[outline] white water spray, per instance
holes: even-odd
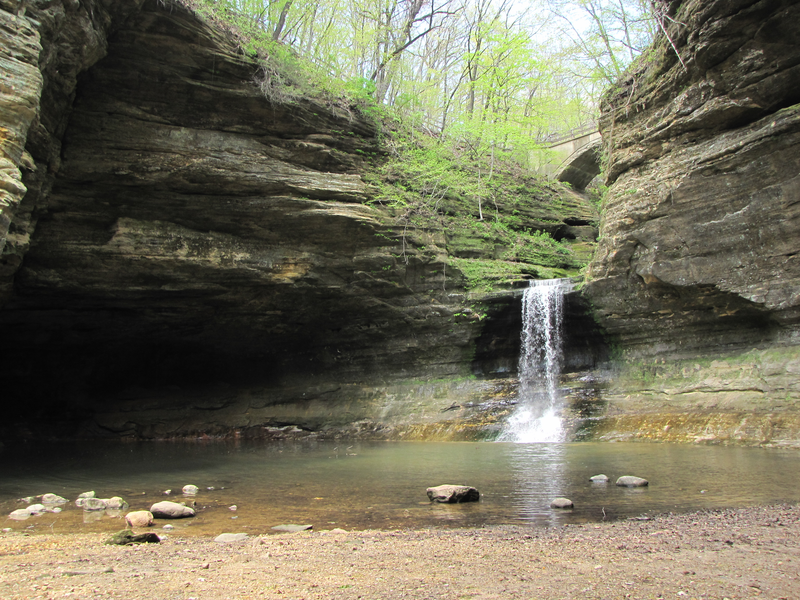
[[[521,348],[519,363],[519,404],[507,423],[498,440],[527,443],[544,442],[559,442],[563,440],[562,419],[560,415],[562,400],[558,386],[562,361],[562,310],[564,293],[571,290],[574,284],[568,279],[533,280],[523,294]]]

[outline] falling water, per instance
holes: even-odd
[[[572,289],[572,282],[568,279],[533,280],[523,294],[521,348],[518,371],[520,381],[518,406],[506,423],[499,440],[528,443],[541,442],[560,442],[563,438],[559,381],[562,359],[562,310],[564,293]]]

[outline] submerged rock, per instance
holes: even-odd
[[[127,524],[132,527],[148,527],[152,525],[154,520],[153,514],[149,511],[134,511],[127,514],[125,518]]]
[[[151,506],[150,511],[155,518],[164,518],[171,519],[191,517],[195,517],[195,510],[182,504],[169,501],[163,501],[154,504]]]
[[[160,543],[160,539],[158,535],[154,533],[135,534],[128,530],[123,530],[116,533],[104,543],[115,545],[127,545],[145,543]]]
[[[199,490],[198,486],[192,485],[185,485],[182,489],[182,493],[186,495],[195,495],[197,494]]]
[[[430,500],[437,503],[456,503],[480,501],[480,492],[474,487],[463,485],[444,484],[437,486],[427,488],[426,492]]]
[[[645,487],[649,485],[649,481],[641,477],[631,476],[623,476],[618,478],[615,485],[622,487]]]
[[[560,497],[553,500],[550,505],[551,508],[562,509],[570,509],[574,508],[574,504],[569,498]]]

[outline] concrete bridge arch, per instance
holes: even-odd
[[[549,163],[540,167],[539,172],[558,180],[570,184],[575,191],[583,191],[590,182],[599,174],[601,169],[600,156],[602,145],[601,135],[593,123],[591,126],[572,131],[558,139],[552,141],[548,147],[553,157]]]

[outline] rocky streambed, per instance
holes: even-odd
[[[101,598],[330,598],[335,599],[380,598],[392,600],[403,598],[535,598],[539,600],[628,598],[632,599],[703,598],[727,599],[764,598],[787,600],[800,596],[800,506],[783,505],[659,516],[649,520],[562,526],[549,528],[511,527],[448,530],[326,531],[249,537],[227,543],[215,542],[210,538],[183,538],[171,535],[159,543],[136,546],[105,545],[107,534],[49,535],[0,534],[0,596],[10,599]]]

